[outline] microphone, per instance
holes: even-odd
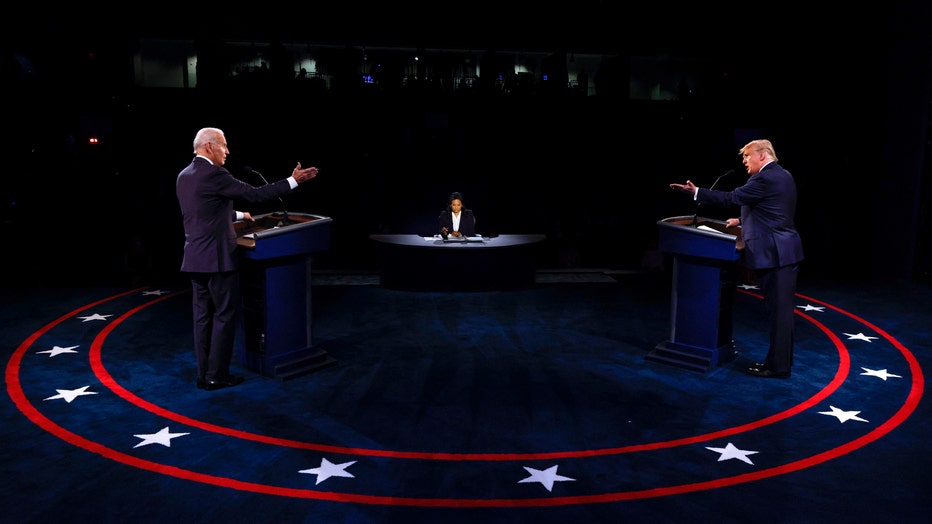
[[[711,190],[715,188],[715,187],[721,179],[732,175],[735,173],[735,169],[730,169],[723,174],[717,177],[713,184],[707,189]],[[698,220],[698,212],[700,204],[701,203],[697,202],[695,212],[693,219],[693,225],[696,225]]]
[[[288,214],[283,200],[280,196],[278,199],[281,204],[283,213],[283,217],[278,226],[286,225],[289,223]],[[243,170],[250,174],[256,175],[267,185],[269,184],[268,180],[259,172],[255,170],[249,166],[244,166]]]
[[[714,189],[714,188],[721,179],[732,175],[735,173],[735,169],[729,169],[728,171],[716,178],[716,179],[710,187],[709,189]]]

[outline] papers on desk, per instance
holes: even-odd
[[[424,237],[424,240],[432,242],[439,240],[443,241],[445,243],[463,243],[484,242],[485,239],[480,235],[457,237],[449,236],[445,239],[440,235],[438,234],[430,237]]]
[[[697,229],[707,231],[719,233],[721,233],[722,232],[708,226],[703,225],[699,225],[698,227],[697,225]]]
[[[445,243],[470,243],[483,242],[483,238],[478,235],[473,236],[462,236],[458,237],[448,236],[448,238],[442,240]]]

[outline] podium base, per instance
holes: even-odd
[[[334,365],[338,362],[325,351],[308,349],[301,351],[292,352],[286,355],[280,355],[274,358],[260,352],[246,351],[244,364],[249,369],[264,376],[279,379],[283,381],[306,375],[321,369]]]
[[[737,353],[734,341],[728,343],[717,348],[704,348],[686,345],[670,341],[664,341],[657,345],[646,357],[646,359],[704,373],[709,371],[719,365],[730,361],[736,357]]]

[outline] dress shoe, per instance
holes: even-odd
[[[790,377],[790,372],[776,372],[764,366],[755,365],[750,367],[745,370],[746,374],[753,376],[765,378],[779,378],[784,379]]]
[[[205,389],[206,387],[206,380],[198,378],[197,381],[197,388],[200,389]]]
[[[232,387],[240,384],[244,382],[244,378],[242,377],[232,375],[223,379],[205,381],[203,389],[208,390],[215,390],[223,388]]]

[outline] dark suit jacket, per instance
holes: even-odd
[[[181,272],[218,272],[238,269],[236,236],[233,224],[235,217],[234,200],[256,203],[282,197],[290,193],[291,189],[287,178],[258,188],[234,178],[225,168],[213,165],[203,157],[195,157],[191,164],[181,171],[176,180],[176,192],[183,219],[185,239]]]
[[[460,233],[466,236],[475,236],[475,230],[476,220],[473,211],[465,208],[461,210],[460,225],[459,229]],[[453,222],[452,211],[444,210],[438,215],[438,231],[445,227],[452,233],[454,231],[453,226]]]
[[[749,178],[745,184],[729,192],[699,188],[697,195],[697,202],[729,207],[740,207],[742,238],[745,245],[745,264],[752,269],[776,268],[798,263],[804,259],[801,239],[795,227],[794,219],[797,197],[795,182],[791,174],[775,162],[771,162]]]

